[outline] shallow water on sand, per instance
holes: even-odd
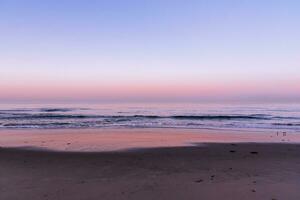
[[[21,130],[0,130],[1,139],[0,142],[0,147],[5,147],[59,151],[93,152],[104,151],[114,151],[145,148],[172,147],[190,146],[208,143],[288,143],[300,143],[300,135],[297,133],[269,131],[256,132],[250,131],[238,131],[191,129],[124,129],[116,129],[108,128],[106,129],[47,129],[43,130],[37,129],[33,130],[29,129]]]

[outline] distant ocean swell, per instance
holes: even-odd
[[[266,120],[274,118],[281,118],[279,117],[274,117],[263,115],[258,115],[260,114],[254,115],[180,115],[168,116],[146,115],[123,115],[125,116],[119,115],[86,115],[52,114],[14,114],[0,113],[0,119],[83,119],[81,118],[99,119],[103,118],[108,119],[139,119],[137,118],[143,119],[141,118],[148,119],[165,119],[190,120],[229,120],[233,119],[240,120],[244,120],[255,119]]]

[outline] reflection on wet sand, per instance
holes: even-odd
[[[76,129],[62,129],[56,130],[50,129],[48,130],[4,130],[0,131],[1,136],[0,145],[4,147],[35,148],[45,149],[57,151],[110,151],[123,150],[135,148],[173,147],[188,146],[199,143],[227,143],[236,142],[281,143],[296,143],[300,142],[300,136],[296,133],[292,133],[273,131],[264,132],[260,131],[253,132],[247,131],[202,130],[186,129]]]

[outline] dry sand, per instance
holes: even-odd
[[[37,150],[25,150],[21,148],[0,148],[0,200],[7,200],[120,200],[126,199],[135,200],[158,200],[162,199],[167,200],[195,200],[206,199],[212,200],[216,199],[237,200],[257,199],[268,200],[300,200],[300,146],[296,144],[236,143],[211,143],[199,146],[157,148],[118,152],[56,152]]]

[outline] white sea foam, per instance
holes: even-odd
[[[0,109],[0,129],[27,128],[36,128],[40,129],[47,128],[97,128],[110,127],[119,128],[123,127],[132,128],[196,128],[243,129],[274,129],[291,130],[300,131],[300,106],[294,105],[273,105],[253,106],[203,105],[158,105],[141,105],[137,106],[127,105],[95,105],[84,108],[77,106],[70,107],[62,105],[58,106],[45,107],[42,105],[28,106],[20,105],[19,108],[4,106]]]

